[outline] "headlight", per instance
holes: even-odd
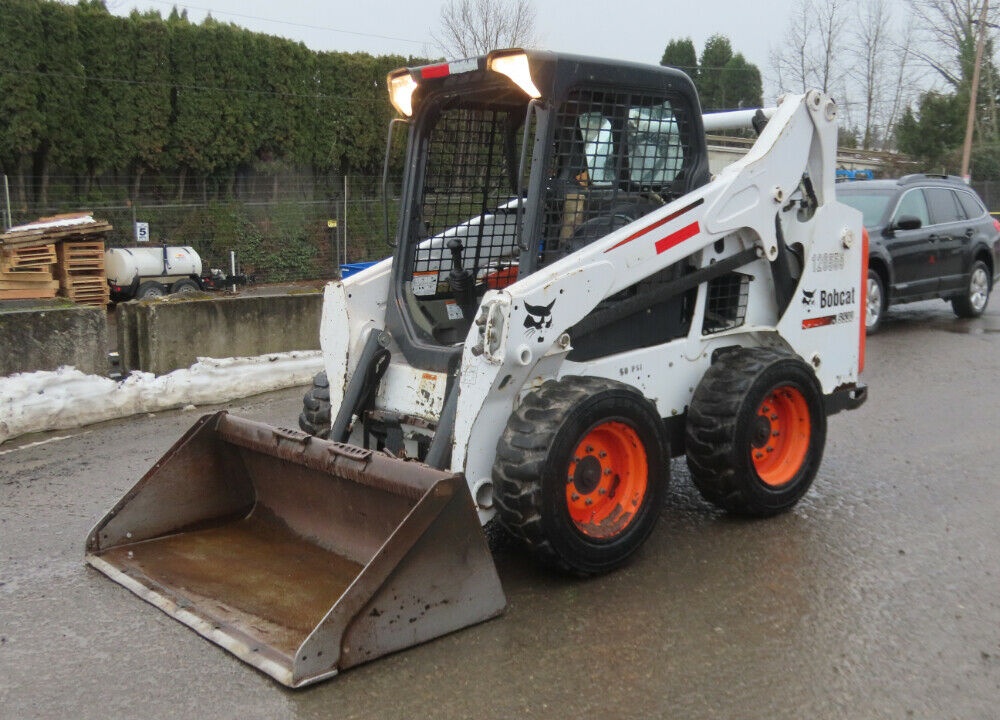
[[[536,99],[542,96],[533,81],[527,56],[523,50],[514,49],[491,52],[487,60],[488,67],[494,71],[506,75],[530,97]]]

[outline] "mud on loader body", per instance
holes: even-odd
[[[691,80],[672,69],[515,50],[468,60],[396,71],[388,79],[393,104],[407,119],[409,136],[394,257],[326,288],[321,334],[325,368],[306,395],[298,433],[221,414],[201,419],[95,528],[88,540],[88,563],[288,686],[314,682],[355,664],[497,615],[506,604],[479,525],[495,518],[548,565],[584,576],[621,565],[648,537],[660,514],[672,456],[686,454],[694,483],[706,499],[729,512],[765,516],[788,510],[808,491],[822,459],[827,416],[863,403],[865,243],[860,214],[835,201],[836,106],[821,92],[785,98],[769,118],[754,116],[760,136],[748,155],[710,179],[703,119]],[[717,127],[734,124],[733,117],[706,116]]]

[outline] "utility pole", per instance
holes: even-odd
[[[988,0],[983,0],[979,21],[977,44],[968,112],[962,158],[961,173],[963,180],[968,184],[971,179],[969,168],[972,142],[981,62],[984,45],[988,7]]]

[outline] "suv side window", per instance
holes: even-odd
[[[969,219],[977,219],[986,213],[986,210],[977,197],[969,192],[963,191],[959,191],[957,195],[966,214]]]
[[[930,224],[930,219],[926,202],[923,191],[919,189],[915,189],[905,192],[900,201],[893,218],[893,223],[897,222],[904,216],[911,216],[920,219],[922,227]]]
[[[927,197],[931,216],[933,224],[940,224],[966,220],[964,212],[960,207],[953,191],[945,188],[927,188],[923,190]]]

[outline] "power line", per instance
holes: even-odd
[[[417,45],[429,45],[429,41],[370,33],[339,28],[320,26],[308,23],[301,23],[227,11],[223,11],[182,3],[178,3],[167,0],[144,0],[150,3],[185,10],[195,10],[204,12],[214,18],[218,15],[253,20],[281,25],[350,35],[355,36],[410,43]]]

